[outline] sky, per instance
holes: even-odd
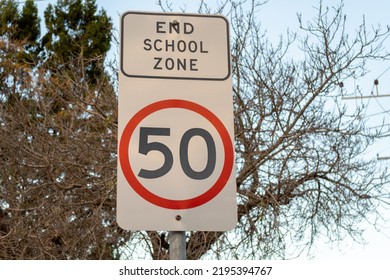
[[[367,244],[362,245],[349,240],[343,242],[338,249],[335,245],[323,243],[317,244],[314,254],[314,260],[381,260],[390,258],[387,250],[390,248],[390,221],[385,226],[381,234],[372,228],[368,228],[364,234]],[[280,34],[285,34],[288,29],[294,31],[298,29],[297,13],[301,13],[305,22],[313,18],[316,13],[314,6],[318,6],[318,0],[271,0],[259,9],[258,17],[270,40],[277,40]],[[384,28],[390,24],[390,0],[344,0],[344,11],[347,15],[347,24],[348,32],[353,32],[362,21],[363,14],[368,26],[375,26],[380,25]],[[96,0],[98,6],[104,8],[113,21],[115,26],[119,31],[120,14],[129,11],[136,11],[161,12],[161,8],[156,4],[157,0]],[[373,64],[370,73],[363,79],[348,87],[359,87],[364,95],[370,95],[372,90],[380,95],[390,95],[390,62]],[[390,96],[364,99],[341,100],[348,106],[352,107],[364,103],[367,107],[367,111],[370,126],[375,127],[383,122],[390,125]],[[374,145],[365,155],[370,158],[376,157],[378,153],[380,157],[390,157],[390,137]],[[199,0],[172,0],[173,12],[181,12],[185,8],[186,12],[196,13]],[[41,13],[48,2],[52,3],[56,1],[48,1],[36,2]],[[332,6],[340,1],[324,0],[322,4]],[[205,0],[211,7],[222,0]],[[390,220],[390,209],[383,211],[384,215]],[[390,160],[382,160],[381,164],[390,167]],[[379,80],[378,88],[373,87],[373,82],[375,78]],[[390,38],[384,43],[390,52]],[[306,254],[300,257],[306,259]]]

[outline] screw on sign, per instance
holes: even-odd
[[[231,173],[234,161],[234,156],[233,147],[230,136],[225,127],[217,117],[211,112],[205,108],[195,103],[183,100],[166,100],[154,103],[144,108],[136,114],[129,122],[125,128],[120,142],[119,151],[120,162],[126,178],[133,189],[142,197],[148,201],[158,206],[170,209],[186,209],[199,206],[207,202],[216,196],[223,188]],[[173,163],[172,154],[166,146],[160,143],[155,143],[153,148],[147,149],[144,145],[140,144],[140,150],[146,154],[152,149],[157,150],[165,155],[165,160],[163,165],[159,169],[152,171],[143,169],[136,175],[133,171],[128,154],[130,139],[137,125],[147,116],[159,110],[167,109],[168,108],[180,108],[193,111],[201,115],[215,126],[223,143],[225,158],[222,171],[217,181],[212,185],[208,191],[196,197],[183,200],[175,200],[163,198],[150,192],[146,187],[142,185],[137,177],[152,178],[157,178],[163,176],[168,173]],[[210,166],[215,166],[215,147],[211,135],[205,130],[195,128],[187,131],[188,134],[183,136],[180,147],[181,162],[184,172],[190,177],[194,179],[203,179],[209,176],[213,170]],[[210,157],[204,170],[197,172],[190,167],[187,154],[189,139],[195,135],[201,135],[206,140]],[[141,127],[140,139],[144,139],[145,135],[142,131],[148,131],[158,135],[169,135],[169,129],[165,128],[145,128]],[[140,143],[147,143],[147,140],[140,140]]]

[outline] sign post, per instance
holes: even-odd
[[[169,234],[169,252],[170,260],[185,260],[186,258],[186,248],[185,231],[170,231]]]
[[[223,231],[233,229],[237,223],[233,123],[233,112],[231,71],[228,22],[224,17],[217,15],[206,15],[159,13],[127,12],[121,16],[121,52],[119,80],[118,156],[117,203],[117,222],[123,228],[129,230],[165,230],[170,231],[171,246],[174,246],[175,235],[180,232],[181,242],[185,241],[185,230]]]

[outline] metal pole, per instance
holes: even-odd
[[[386,157],[379,157],[378,155],[377,160],[390,160],[390,156]]]
[[[384,94],[382,95],[374,95],[352,96],[344,96],[343,95],[342,100],[359,99],[373,98],[386,97],[390,97],[390,94]]]
[[[172,231],[170,232],[169,233],[169,252],[170,260],[186,260],[186,240],[185,231]]]

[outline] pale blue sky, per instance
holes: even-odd
[[[315,16],[315,10],[312,6],[318,6],[318,0],[270,0],[259,10],[258,17],[271,40],[276,40],[280,34],[285,33],[287,29],[294,31],[298,29],[297,13],[302,13],[304,20],[308,20]],[[368,243],[364,246],[348,241],[339,249],[330,249],[328,244],[318,244],[315,259],[347,260],[356,259],[389,259],[390,238],[369,228],[364,235]],[[344,0],[344,11],[347,15],[348,32],[353,32],[361,22],[364,14],[368,26],[381,24],[385,29],[390,23],[390,0]],[[162,12],[155,0],[97,0],[97,4],[105,9],[117,28],[119,24],[119,15],[126,11],[151,11]],[[368,113],[372,116],[369,121],[372,126],[378,125],[383,119],[385,123],[390,124],[390,112],[383,111],[390,111],[390,97],[373,99],[345,101],[349,107],[359,102],[364,102],[368,107]],[[390,70],[383,74],[390,66],[390,62],[375,64],[370,74],[365,78],[358,82],[360,87],[364,89],[364,94],[370,95],[374,79],[380,77],[379,94],[390,94]],[[196,12],[199,1],[195,0],[188,1],[180,0],[172,0],[174,12],[180,12],[185,6],[187,11],[192,13]],[[368,156],[374,158],[378,152],[382,156],[390,156],[390,142],[388,138],[372,148]],[[41,13],[46,5],[54,0],[37,3]],[[323,5],[333,5],[340,2],[333,0],[324,0]],[[390,221],[388,222],[386,231],[390,237]],[[221,1],[204,0],[211,5]],[[390,50],[390,38],[386,43],[388,50]],[[390,220],[390,210],[386,210],[386,215]],[[390,167],[390,160],[382,163]]]

